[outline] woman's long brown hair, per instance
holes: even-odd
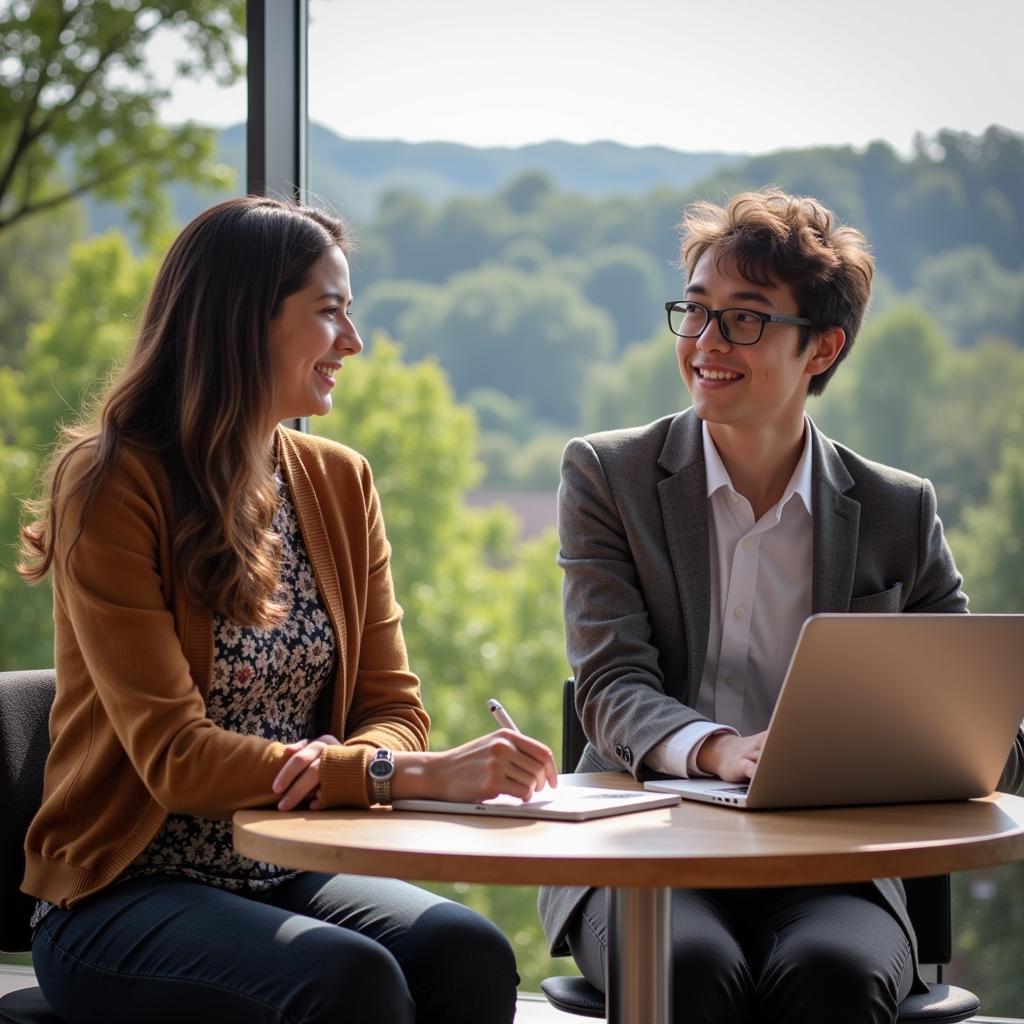
[[[273,600],[279,572],[280,546],[270,527],[277,499],[273,467],[267,451],[268,417],[275,395],[268,350],[269,326],[286,298],[306,285],[311,268],[333,245],[348,250],[348,235],[342,222],[328,213],[273,199],[251,196],[226,201],[198,215],[178,236],[164,259],[151,290],[132,353],[93,416],[62,431],[47,473],[43,497],[29,504],[31,521],[22,528],[20,573],[32,583],[43,579],[53,564],[60,511],[73,503],[82,509],[70,549],[81,532],[90,507],[126,443],[160,455],[170,481],[173,500],[172,558],[175,570],[189,597],[240,625],[270,626],[282,613]],[[77,462],[73,483],[61,492],[71,457]]]

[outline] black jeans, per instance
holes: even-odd
[[[203,884],[161,875],[111,885],[68,911],[52,910],[39,924],[33,939],[33,963],[42,991],[55,1012],[70,1024],[135,1024],[139,1022],[309,1024],[373,1021],[377,1024],[476,1024],[483,1021],[507,1024],[514,1019],[517,978],[512,948],[497,928],[479,914],[402,881],[304,873],[259,897],[234,894]]]
[[[895,1020],[897,1004],[909,993],[914,975],[909,941],[895,917],[869,884],[745,890],[672,890],[671,905],[673,1020],[696,1024],[891,1024]],[[570,949],[583,975],[603,992],[607,968],[607,890],[594,890],[578,910],[567,934]]]

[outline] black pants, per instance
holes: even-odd
[[[909,941],[900,925],[870,884],[750,890],[673,890],[671,904],[673,1021],[685,1024],[891,1024],[895,1020],[898,1004],[912,988],[913,968]],[[607,890],[594,890],[578,911],[567,935],[570,949],[584,977],[603,991],[607,968]]]
[[[377,1024],[481,1024],[509,1024],[514,1017],[517,979],[512,949],[497,928],[479,914],[406,883],[390,879],[306,874],[278,886],[267,897],[251,898],[201,884],[162,876],[140,878],[113,885],[68,911],[53,910],[41,921],[33,939],[33,962],[43,993],[59,1016],[71,1024],[136,1024],[140,1022],[282,1024],[370,1022]]]

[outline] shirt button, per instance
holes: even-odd
[[[739,620],[744,618],[745,613],[743,607],[735,607],[733,613],[734,617]]]
[[[731,686],[735,684],[736,678],[734,674],[730,674],[725,677],[724,681],[726,684]]]
[[[748,537],[742,540],[742,546],[745,550],[749,550],[753,544],[753,540]]]

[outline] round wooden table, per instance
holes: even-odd
[[[996,793],[987,799],[948,803],[784,811],[746,811],[686,801],[676,806],[580,822],[403,812],[380,808],[364,811],[299,812],[243,811],[234,816],[235,847],[250,858],[299,869],[423,880],[504,884],[608,886],[612,891],[613,947],[609,951],[608,1003],[610,1024],[660,1024],[668,1021],[669,893],[672,887],[723,888],[865,881],[885,876],[922,876],[987,867],[1024,859],[1024,799]],[[639,788],[628,774],[560,775],[560,784]]]

